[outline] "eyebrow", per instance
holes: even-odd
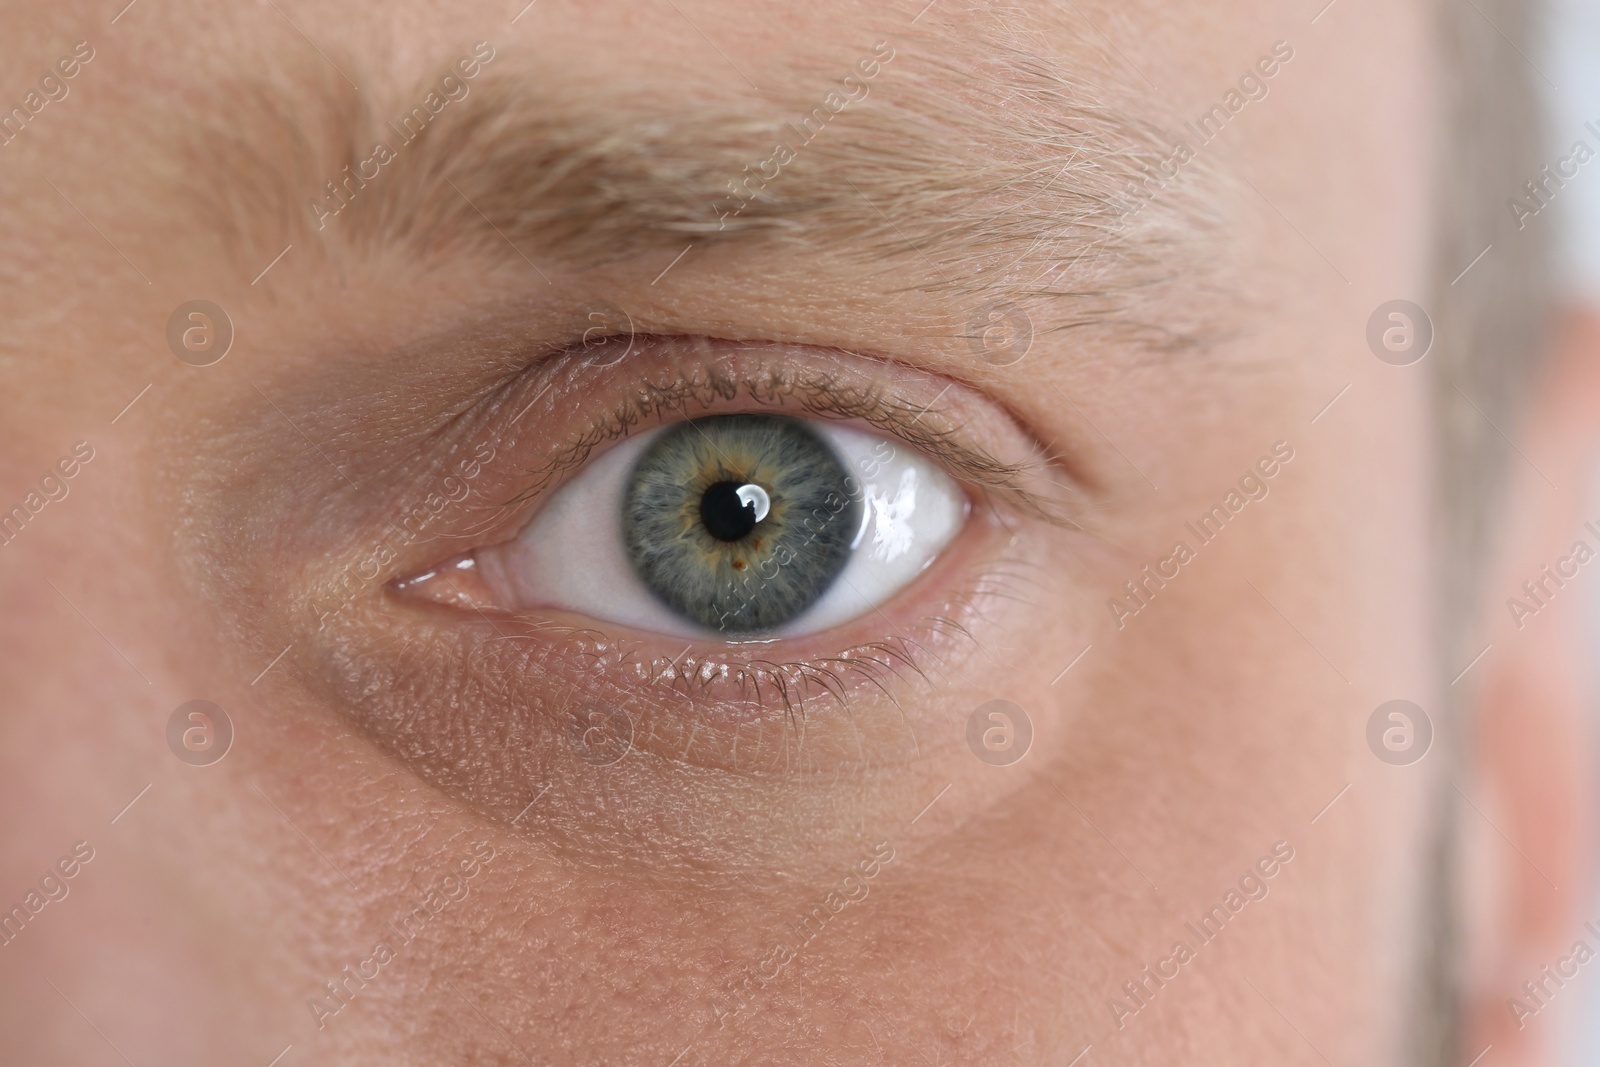
[[[184,174],[231,246],[269,257],[291,241],[369,252],[393,246],[429,260],[460,253],[524,263],[547,278],[559,271],[703,245],[743,244],[870,260],[903,259],[925,272],[930,287],[980,293],[1001,283],[1016,298],[1057,298],[1076,302],[1068,327],[1130,315],[1129,306],[1176,280],[1215,228],[1195,178],[1170,184],[1123,219],[1135,187],[1148,188],[1148,163],[1171,154],[1171,138],[1105,105],[1049,62],[1011,47],[965,43],[960,61],[902,49],[870,79],[844,65],[864,94],[834,114],[827,93],[840,91],[841,71],[810,79],[807,87],[754,103],[716,103],[689,92],[682,101],[605,100],[545,83],[507,57],[489,66],[412,140],[404,103],[384,122],[343,80],[321,75],[236,82],[215,94],[226,104],[192,144]],[[351,173],[371,174],[375,146],[381,143],[395,156],[372,179],[350,182]],[[438,75],[410,94],[418,101],[441,82]],[[349,202],[335,216],[322,213],[342,199]]]

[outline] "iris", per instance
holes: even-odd
[[[780,416],[747,414],[708,417],[679,423],[661,434],[640,458],[627,479],[620,520],[629,561],[645,586],[671,610],[710,629],[737,634],[772,630],[800,616],[827,591],[847,563],[863,519],[860,488],[827,443],[802,421]]]

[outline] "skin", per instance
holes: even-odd
[[[1421,8],[1343,4],[1311,26],[1266,4],[1030,10],[1037,46],[1142,121],[1176,124],[1209,106],[1278,39],[1297,55],[1212,147],[1194,181],[1228,221],[1214,289],[1163,287],[1151,319],[1207,323],[1204,348],[1160,353],[1112,331],[1052,332],[1060,313],[1040,305],[1027,357],[998,368],[955,339],[975,302],[902,249],[871,265],[825,241],[804,255],[757,243],[710,246],[662,275],[672,253],[628,249],[606,262],[520,261],[449,249],[429,258],[301,244],[253,283],[281,242],[256,255],[178,193],[163,136],[231,73],[320,63],[298,27],[389,112],[479,39],[496,41],[495,77],[683,105],[745,98],[744,76],[826,84],[876,40],[909,36],[916,9],[825,2],[769,14],[721,4],[541,4],[522,14],[472,2],[321,10],[288,1],[261,9],[146,2],[110,18],[84,5],[8,5],[2,70],[41,70],[83,38],[97,56],[0,160],[6,247],[0,501],[17,501],[80,439],[95,455],[0,555],[0,811],[0,905],[10,906],[79,840],[95,855],[0,955],[0,1042],[6,1062],[262,1063],[482,1063],[1068,1063],[1306,1063],[1394,1062],[1412,1016],[1427,850],[1440,793],[1492,791],[1505,836],[1463,823],[1474,868],[1464,1060],[1492,1041],[1498,1063],[1540,1062],[1540,1027],[1508,1028],[1504,999],[1578,935],[1581,882],[1574,595],[1515,635],[1490,595],[1472,734],[1448,721],[1431,657],[1428,362],[1401,369],[1374,360],[1362,340],[1373,307],[1426,289],[1431,62]],[[425,603],[389,583],[516,534],[538,498],[408,547],[319,627],[332,578],[465,452],[500,389],[538,401],[475,490],[497,502],[580,426],[586,408],[673,364],[659,353],[535,398],[524,353],[572,308],[597,298],[640,309],[652,335],[783,342],[773,360],[863,376],[1007,456],[1045,453],[1075,529],[988,498],[938,562],[871,617],[793,643],[796,661],[914,631],[929,658],[805,707],[803,745],[770,692],[744,722],[656,672],[641,684],[602,652],[540,638],[536,623],[617,631],[606,619],[509,611],[468,581]],[[1579,485],[1600,385],[1578,370],[1593,334],[1570,338],[1525,450],[1558,486]],[[1293,452],[1246,507],[1131,619],[1106,604],[1281,441]],[[1488,587],[1510,591],[1571,539],[1581,502],[1525,484]],[[1397,696],[1433,710],[1439,751],[1406,768],[1375,760],[1364,735],[1372,709]],[[175,306],[200,296],[228,309],[238,340],[216,366],[188,367],[168,351],[163,327]],[[340,1006],[324,989],[452,873],[466,886]],[[222,762],[195,768],[173,757],[164,732],[175,707],[197,698],[225,708],[237,736]],[[616,764],[577,759],[560,723],[586,700],[630,707],[634,747]],[[973,710],[995,698],[1024,709],[1035,736],[1023,760],[991,767],[964,740]],[[1185,929],[1252,872],[1264,889],[1207,945]],[[1182,940],[1197,951],[1137,1012],[1123,988]],[[831,915],[812,941],[744,993],[801,914],[821,902]],[[469,655],[505,626],[538,654],[489,667]],[[914,45],[881,75],[885,97],[903,72],[957,78]],[[672,663],[679,638],[625,634],[641,662]],[[929,23],[958,38],[979,16],[940,4]],[[926,626],[933,615],[960,620],[964,637]],[[701,640],[691,660],[737,657]],[[1483,762],[1452,769],[1446,749]]]

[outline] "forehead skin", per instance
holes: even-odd
[[[81,39],[96,55],[0,154],[0,505],[9,507],[81,439],[96,456],[1,554],[0,908],[17,903],[77,840],[96,856],[0,955],[0,1043],[6,1062],[269,1062],[442,1063],[1069,1063],[1262,1063],[1383,1062],[1403,1005],[1425,767],[1407,778],[1371,760],[1361,730],[1377,703],[1428,697],[1423,378],[1375,362],[1362,339],[1373,306],[1423,289],[1427,59],[1419,11],[1350,3],[1287,15],[1279,5],[1037,4],[997,13],[959,5],[640,3],[215,5],[143,0],[131,7],[5,5],[0,102],[17,101]],[[981,412],[1004,412],[1050,453],[1090,502],[1077,532],[1029,525],[1012,548],[1029,579],[945,671],[858,710],[876,758],[805,779],[731,773],[683,779],[560,780],[543,802],[555,813],[512,828],[516,797],[424,776],[342,704],[339,651],[299,624],[309,587],[365,517],[355,485],[398,484],[383,445],[433,425],[505,369],[481,347],[434,341],[497,314],[548,332],[595,298],[642,310],[653,331],[841,348],[961,382]],[[322,236],[279,187],[337,157],[327,131],[407,110],[445,67],[486,39],[497,49],[483,86],[617,122],[684,121],[679,155],[743,143],[714,117],[777,118],[823,94],[881,39],[899,47],[827,160],[848,177],[880,109],[1036,117],[1052,100],[1006,95],[1004,55],[1029,55],[1111,128],[1175,141],[1282,40],[1295,54],[1134,228],[1138,256],[1104,262],[1105,300],[1039,296],[1045,205],[1106,182],[1049,144],[1006,160],[1045,180],[992,212],[1031,225],[986,245],[940,217],[835,211],[825,167],[794,173],[822,192],[795,234],[708,241],[676,265],[660,234],[579,253],[530,225],[515,251],[460,235],[476,223],[459,207],[434,230],[397,195],[389,226]],[[1270,491],[1121,629],[1104,606],[1281,440],[1294,449]],[[1150,1004],[1120,1026],[1107,1006],[1280,841],[1295,858]],[[321,1029],[306,1005],[482,841],[496,859]],[[895,859],[724,1026],[713,1007],[882,841]],[[239,736],[224,762],[199,770],[173,760],[163,733],[172,708],[197,697],[227,707]],[[239,333],[228,358],[201,374],[166,351],[167,316],[198,296],[227,307]],[[1035,750],[1004,772],[973,759],[961,737],[970,709],[1000,696],[1030,711]],[[962,333],[991,291],[1018,297],[1034,317],[1035,347],[1009,369],[976,360]],[[236,94],[271,85],[302,156]],[[971,127],[916,127],[949,160],[973,160]],[[244,130],[273,176],[205,146],[226,130]],[[649,828],[690,807],[704,816],[693,835]],[[1092,241],[1060,288],[1090,292]],[[863,171],[894,205],[883,153]]]

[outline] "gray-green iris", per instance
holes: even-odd
[[[804,422],[781,416],[747,414],[708,417],[683,422],[663,432],[639,459],[629,477],[623,496],[621,520],[628,557],[641,581],[669,608],[704,627],[734,635],[772,630],[798,617],[828,590],[846,564],[862,517],[859,488],[826,442]]]

